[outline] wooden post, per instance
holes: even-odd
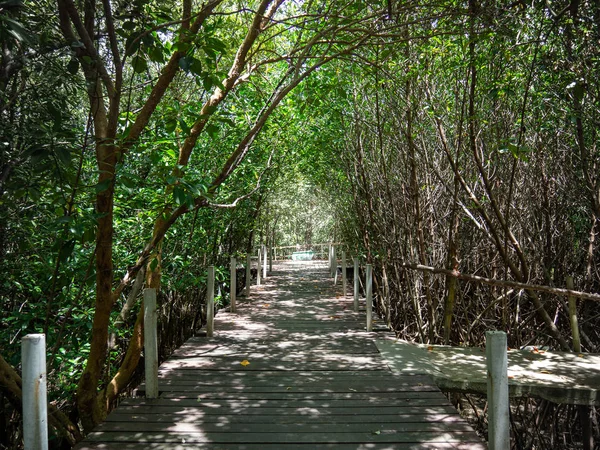
[[[267,244],[263,245],[263,257],[264,255],[263,262],[263,277],[266,281],[267,275],[267,266],[268,262],[267,251]]]
[[[367,330],[368,332],[372,331],[372,265],[367,263],[366,268],[366,310]]]
[[[144,289],[143,298],[144,296],[144,350],[145,372],[145,381],[146,387],[145,394],[146,398],[153,399],[158,397],[158,353],[157,330],[157,300],[156,289],[152,288]]]
[[[259,246],[258,251],[258,255],[257,274],[257,285],[260,285],[261,283],[261,259],[262,249],[260,245]]]
[[[246,264],[246,273],[245,280],[246,278],[245,295],[247,297],[249,297],[250,293],[251,275],[251,255],[249,254],[247,255]]]
[[[581,348],[579,331],[577,314],[576,307],[576,301],[575,297],[568,295],[568,305],[571,328],[572,330],[573,348],[575,352],[581,352]],[[568,290],[574,290],[574,284],[572,276],[566,276],[566,285]]]
[[[342,250],[342,288],[343,293],[342,295],[344,299],[346,296],[347,285],[346,266],[346,252]]]
[[[507,342],[506,333],[499,331],[486,331],[486,340],[487,382],[488,416],[488,440],[489,450],[510,450],[510,435],[508,383],[507,364]]]
[[[354,266],[354,273],[353,277],[354,287],[354,311],[357,312],[359,311],[359,265],[358,258],[354,256],[353,260]]]
[[[28,334],[21,340],[22,356],[22,389],[24,450],[48,450],[47,391],[46,350],[45,334]]]
[[[578,405],[577,407],[579,414],[582,428],[583,446],[584,450],[592,450],[594,447],[594,439],[591,420],[590,409],[588,405]],[[568,298],[568,304],[570,323],[572,331],[573,348],[574,352],[581,353],[581,346],[578,322],[576,298],[569,295]],[[570,290],[574,290],[574,282],[572,276],[566,276],[566,287]]]
[[[235,257],[231,257],[230,268],[230,311],[234,314],[236,311],[236,306],[237,284],[237,262]]]
[[[208,337],[213,337],[214,331],[214,289],[215,271],[214,266],[209,266],[207,270],[207,289],[206,306],[207,322],[206,329]]]

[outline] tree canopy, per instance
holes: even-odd
[[[600,5],[596,1],[359,1],[355,0],[165,1],[58,0],[54,2],[0,1],[0,266],[3,276],[0,292],[0,413],[8,431],[0,447],[19,441],[14,412],[20,408],[19,339],[30,332],[47,333],[52,439],[73,444],[104,419],[117,400],[140,381],[143,331],[142,287],[159,289],[162,358],[189,337],[201,323],[207,265],[216,265],[222,294],[217,301],[227,304],[228,256],[245,256],[262,242],[274,247],[335,241],[375,266],[376,307],[398,336],[419,342],[480,345],[488,328],[508,331],[510,346],[545,345],[564,350],[597,351],[600,340],[597,302],[581,300],[577,306],[581,343],[574,342],[567,298],[535,291],[462,282],[409,268],[418,264],[499,280],[562,287],[571,276],[576,290],[600,293],[600,149],[598,145]],[[579,442],[581,431],[569,425],[566,411],[548,435],[525,438],[546,449],[550,438],[568,430],[567,447]]]

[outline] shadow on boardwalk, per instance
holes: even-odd
[[[381,357],[374,343],[375,334],[364,332],[364,313],[353,313],[351,296],[343,298],[340,287],[333,286],[324,263],[280,263],[262,286],[252,288],[251,297],[238,301],[238,314],[219,313],[215,321],[215,338],[192,338],[159,368],[160,398],[155,400],[127,399],[77,449],[235,449],[239,450],[278,449],[485,449],[485,445],[427,376],[393,374]]]

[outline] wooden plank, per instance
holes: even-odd
[[[267,400],[291,400],[314,401],[344,400],[369,401],[371,400],[382,401],[389,399],[439,399],[447,403],[447,401],[439,391],[416,391],[394,392],[389,393],[383,392],[327,392],[305,393],[297,392],[291,388],[277,392],[260,392],[256,393],[242,392],[213,392],[195,393],[186,391],[165,393],[160,398],[167,399],[222,400],[232,399],[244,401]]]
[[[304,377],[331,377],[337,380],[345,377],[357,380],[372,380],[376,379],[388,381],[393,384],[402,383],[418,383],[427,380],[431,382],[432,378],[427,375],[395,375],[388,371],[374,371],[366,373],[363,371],[350,370],[342,371],[331,371],[324,370],[314,371],[300,370],[293,373],[287,373],[277,370],[262,370],[260,374],[250,373],[242,367],[240,361],[234,369],[229,372],[228,376],[216,380],[220,382],[226,382],[230,380],[254,379],[269,379],[294,378],[301,382]],[[190,369],[179,371],[175,368],[171,370],[163,370],[162,376],[176,378],[185,376],[194,377],[214,378],[212,374],[201,369]]]
[[[315,450],[314,444],[286,444],[285,449],[282,449],[281,444],[259,443],[261,444],[218,444],[218,446],[213,443],[195,443],[191,444],[179,443],[126,443],[120,442],[117,449],[122,450]],[[383,443],[370,443],[363,448],[370,450],[484,450],[488,448],[479,440],[471,442],[447,443],[395,443],[391,445]],[[75,447],[75,450],[103,450],[114,449],[114,443],[90,442],[84,442]],[[337,444],[320,444],[318,449],[351,450],[357,450],[357,444]]]
[[[201,431],[193,433],[184,433],[170,434],[150,432],[92,432],[87,437],[87,441],[112,442],[168,442],[179,443],[183,442],[190,443],[261,443],[266,442],[286,444],[291,443],[309,443],[316,444],[339,443],[359,443],[372,442],[387,443],[458,442],[471,441],[476,436],[474,432],[464,432],[460,431],[446,432],[440,431],[434,432],[422,431],[424,432],[381,433],[377,434],[378,429],[372,432],[356,433],[330,433],[326,434],[309,432],[295,433],[239,433],[235,432],[209,433]]]
[[[155,400],[141,402],[135,399],[126,399],[121,402],[121,406],[184,407],[223,408],[292,408],[296,409],[307,408],[354,408],[380,406],[385,407],[401,407],[410,405],[430,407],[444,406],[448,404],[447,399],[441,395],[430,398],[397,398],[373,397],[365,399],[344,398],[340,399],[254,399],[249,400],[232,398],[230,399],[200,398],[159,398]]]
[[[308,424],[315,423],[344,424],[370,423],[383,424],[399,424],[421,422],[445,423],[464,422],[457,411],[448,413],[414,412],[403,414],[380,415],[376,414],[360,415],[352,415],[332,414],[325,416],[285,415],[276,415],[263,413],[248,415],[206,415],[200,411],[186,416],[184,421],[194,423],[223,423],[232,424],[261,423],[275,425],[290,423],[304,423]],[[119,408],[111,413],[105,421],[110,422],[179,423],[183,421],[180,415],[164,413],[142,414],[123,411]]]
[[[382,433],[417,432],[446,432],[451,431],[472,432],[472,428],[465,422],[444,422],[438,423],[426,422],[390,423],[389,422],[353,423],[279,423],[276,428],[270,423],[254,423],[240,424],[223,421],[211,423],[205,423],[201,421],[169,423],[142,423],[135,421],[123,422],[105,422],[94,430],[100,432],[158,432],[172,434],[202,432],[208,433],[223,432],[233,428],[236,433],[259,433],[263,434],[280,433],[297,433],[301,432],[322,433],[371,433],[375,431]]]
[[[165,413],[183,416],[192,414],[199,415],[207,415],[218,414],[222,415],[241,414],[253,415],[258,414],[267,414],[276,415],[280,414],[319,417],[331,415],[356,415],[375,414],[379,415],[421,413],[451,414],[455,409],[449,405],[439,405],[426,407],[420,406],[394,406],[390,407],[384,406],[338,407],[323,407],[315,408],[310,406],[300,407],[289,407],[255,408],[246,406],[233,408],[225,406],[208,407],[198,406],[180,406],[120,405],[120,411],[141,414],[158,414]]]
[[[161,385],[160,390],[163,398],[170,398],[182,396],[181,394],[187,392],[191,396],[195,396],[206,393],[211,393],[234,396],[239,396],[244,393],[253,394],[272,394],[283,393],[291,391],[307,395],[314,394],[341,394],[350,392],[374,395],[394,395],[409,392],[434,392],[439,393],[439,390],[434,386],[395,387],[365,386],[354,384],[344,385],[342,382],[337,384],[333,383],[323,386],[312,386],[308,383],[306,386],[290,385],[286,383],[275,386],[270,386],[266,384],[249,386],[245,385],[235,386],[223,386],[199,385],[193,384],[181,384]],[[140,391],[138,395],[143,396],[143,391]]]

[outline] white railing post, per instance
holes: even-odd
[[[264,255],[263,262],[263,277],[266,281],[267,275],[267,266],[268,262],[267,249],[267,245],[263,245],[263,257]]]
[[[510,450],[510,435],[508,383],[507,364],[507,341],[506,334],[501,331],[486,331],[486,339],[487,381],[488,417],[488,444],[490,450]]]
[[[22,387],[24,450],[48,450],[47,390],[46,351],[45,334],[28,334],[21,340],[22,350]]]
[[[230,268],[230,311],[234,314],[236,311],[236,306],[237,284],[237,262],[235,257],[231,257]]]
[[[367,328],[366,326],[368,332],[372,331],[372,265],[367,263],[366,268],[366,316]]]
[[[330,242],[329,246],[328,257],[329,263],[329,267],[330,275],[333,271],[332,266],[333,266],[332,255],[332,245]]]
[[[269,258],[269,272],[270,274],[273,270],[273,248],[271,247],[270,246],[268,250]]]
[[[346,252],[342,250],[342,288],[343,293],[342,295],[344,299],[346,296],[347,286],[346,265]]]
[[[337,273],[337,265],[336,252],[335,245],[332,245],[331,250],[331,277],[336,277]]]
[[[246,265],[246,273],[245,280],[246,278],[245,297],[249,297],[250,293],[251,277],[251,254],[247,254]]]
[[[145,372],[145,381],[146,387],[145,394],[146,398],[153,399],[158,397],[158,357],[157,322],[157,302],[156,289],[152,288],[144,289],[143,297],[144,299],[144,350]]]
[[[206,329],[208,337],[213,337],[214,331],[214,291],[215,271],[214,266],[209,266],[207,270],[207,285],[206,308],[207,322]]]
[[[354,287],[354,311],[357,312],[359,311],[359,264],[358,257],[354,257],[353,259],[354,267],[354,273],[353,277]]]
[[[262,248],[260,244],[259,246],[258,251],[258,255],[257,274],[257,285],[261,285],[261,261],[262,261],[261,257],[262,253]]]

